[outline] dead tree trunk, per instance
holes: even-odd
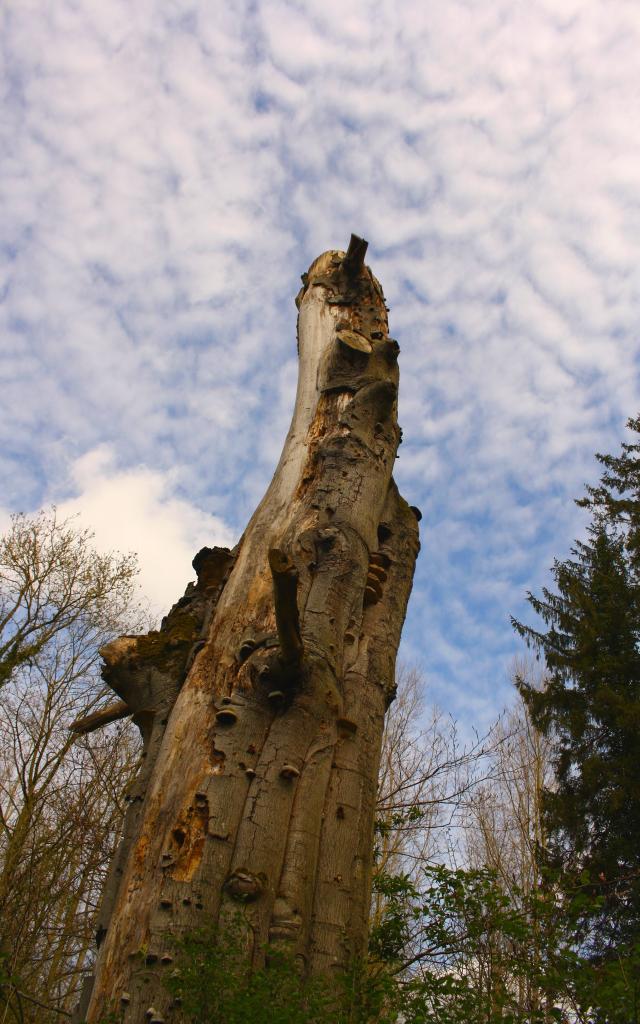
[[[241,904],[253,932],[253,963],[259,963],[266,942],[287,942],[305,970],[313,974],[344,968],[366,948],[376,782],[385,709],[394,696],[394,666],[418,549],[417,513],[400,496],[391,476],[401,432],[397,424],[398,344],[388,336],[386,307],[380,286],[364,262],[366,243],[352,236],[348,252],[327,251],[312,264],[298,296],[299,381],[293,420],[275,476],[235,550],[203,549],[194,561],[198,579],[168,615],[159,633],[119,639],[104,650],[105,678],[121,700],[104,720],[122,716],[124,702],[141,728],[145,744],[143,767],[130,795],[124,838],[103,898],[95,979],[87,987],[76,1019],[94,1023],[114,1008],[127,1023],[180,1019],[161,981],[173,958],[171,937],[222,920]],[[77,722],[78,732],[102,724]]]

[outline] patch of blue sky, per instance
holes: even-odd
[[[274,97],[259,89],[254,95],[253,100],[253,105],[256,112],[260,114],[269,112],[275,104]]]

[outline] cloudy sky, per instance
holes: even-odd
[[[404,657],[425,666],[431,699],[466,722],[484,724],[509,700],[508,665],[520,647],[509,626],[509,613],[527,616],[524,593],[545,583],[554,556],[564,557],[585,521],[571,501],[598,475],[593,452],[618,449],[627,417],[640,411],[637,336],[640,292],[640,7],[636,0],[330,0],[209,3],[184,0],[19,0],[0,12],[0,167],[1,507],[29,512],[51,501],[81,512],[102,545],[140,552],[143,588],[158,607],[168,607],[192,576],[190,557],[201,544],[235,541],[273,472],[291,414],[296,376],[294,298],[301,273],[321,250],[346,247],[351,230],[370,240],[368,261],[386,289],[392,334],[401,342],[401,422],[405,433],[396,475],[406,498],[423,509],[423,546],[405,634]]]

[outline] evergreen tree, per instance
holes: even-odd
[[[541,598],[530,594],[528,600],[547,628],[537,630],[513,620],[514,628],[545,658],[549,676],[547,688],[539,692],[522,680],[518,684],[536,725],[554,740],[556,780],[554,790],[545,793],[545,812],[549,838],[548,862],[562,871],[562,883],[573,917],[579,922],[583,944],[599,962],[618,957],[640,940],[640,444],[624,444],[621,456],[597,456],[606,469],[600,481],[578,504],[589,509],[592,517],[585,542],[577,542],[568,559],[553,564],[554,591],[543,587]],[[630,421],[631,429],[640,430],[640,420]]]
[[[622,443],[620,456],[597,454],[596,458],[605,468],[599,484],[594,487],[588,487],[586,497],[577,501],[577,505],[591,509],[596,523],[613,525],[622,533],[631,570],[637,582],[640,571],[640,441]],[[640,417],[629,419],[627,425],[636,435],[640,435]]]

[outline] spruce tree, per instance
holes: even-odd
[[[597,454],[596,458],[605,467],[599,484],[594,487],[587,487],[587,495],[576,503],[580,506],[590,508],[596,523],[613,525],[622,533],[630,567],[637,582],[640,569],[640,440],[621,443],[621,455]],[[640,437],[640,417],[628,419],[627,427]]]
[[[576,543],[569,558],[553,563],[554,590],[543,588],[541,597],[528,594],[529,602],[546,627],[537,630],[512,619],[515,629],[546,661],[549,682],[541,692],[520,679],[519,687],[537,726],[555,742],[556,786],[544,795],[550,849],[543,851],[549,865],[559,870],[568,909],[580,930],[584,945],[598,961],[621,955],[640,940],[640,444],[623,444],[621,456],[597,455],[605,470],[600,481],[577,503],[592,513],[585,540]],[[628,423],[638,433],[640,419]]]

